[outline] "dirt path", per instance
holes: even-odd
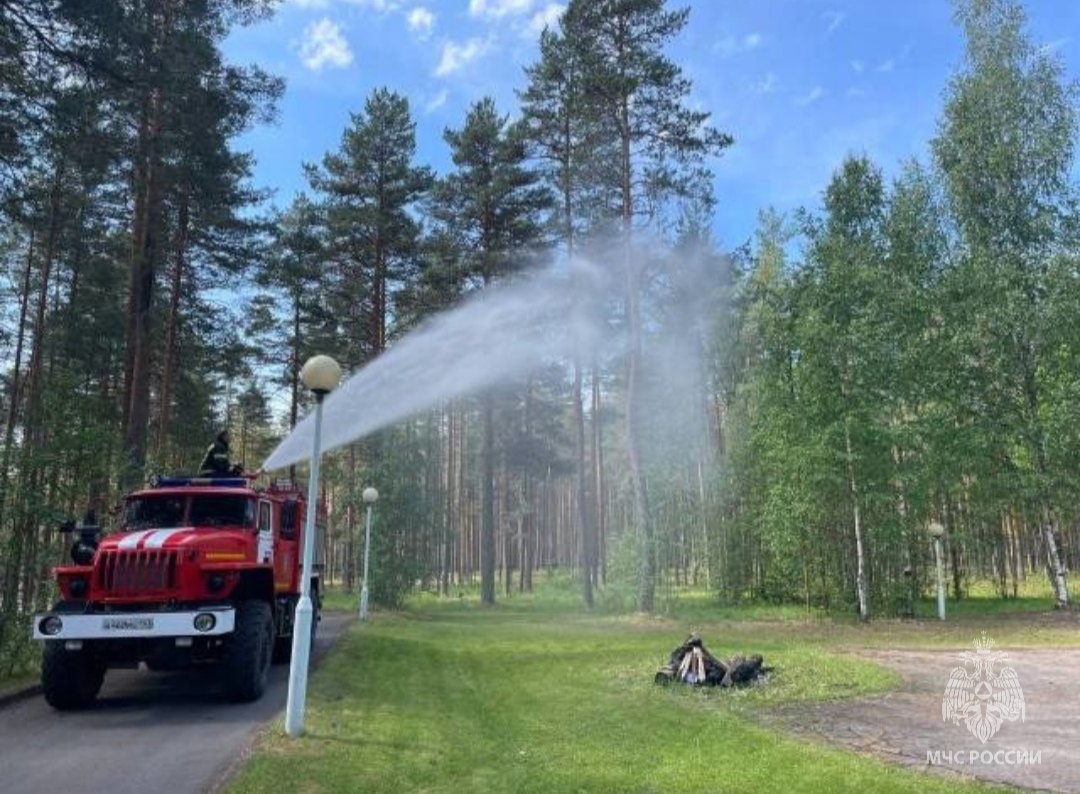
[[[1022,689],[1025,708],[1024,721],[1004,722],[996,733],[983,744],[962,722],[958,726],[942,719],[942,700],[952,671],[963,664],[957,652],[875,651],[863,655],[898,671],[905,681],[896,691],[887,695],[816,704],[800,704],[780,710],[771,716],[784,728],[801,734],[815,736],[903,764],[936,771],[947,770],[988,780],[1027,788],[1080,793],[1080,650],[1016,650],[1008,651],[1008,657],[994,667],[995,674],[1003,666],[1013,668]]]

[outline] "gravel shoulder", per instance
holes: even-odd
[[[765,716],[765,721],[804,736],[819,739],[908,766],[937,772],[952,773],[1030,789],[1069,792],[1080,791],[1080,700],[1077,694],[1080,677],[1080,649],[1007,649],[1008,656],[994,668],[1013,667],[1022,689],[1025,706],[1024,719],[1005,723],[983,744],[962,722],[957,725],[943,719],[942,700],[953,669],[964,665],[957,652],[881,650],[859,655],[892,668],[903,677],[903,685],[889,694],[848,700],[786,706]]]

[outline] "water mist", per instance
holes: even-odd
[[[329,451],[398,422],[450,398],[470,393],[534,370],[551,361],[568,361],[578,352],[602,350],[606,356],[619,351],[621,335],[607,323],[601,308],[607,290],[603,271],[584,262],[575,262],[568,268],[550,269],[486,290],[415,329],[351,377],[325,399],[323,411],[322,450]],[[261,467],[268,472],[309,458],[314,424],[310,414],[285,437]]]

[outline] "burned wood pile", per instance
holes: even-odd
[[[667,684],[678,682],[692,685],[729,687],[754,684],[763,682],[772,668],[763,665],[763,659],[759,654],[747,657],[735,656],[726,662],[719,660],[706,650],[699,635],[693,632],[686,641],[672,652],[668,663],[657,672],[654,678],[655,684]]]

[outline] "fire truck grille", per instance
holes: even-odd
[[[177,588],[178,552],[161,550],[140,550],[136,551],[107,551],[100,555],[96,567],[96,586],[110,596],[136,595],[140,596],[166,592]]]

